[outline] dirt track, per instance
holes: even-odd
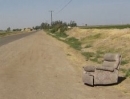
[[[80,64],[82,59],[79,54],[78,58],[73,55],[78,55],[78,53],[74,52],[65,44],[48,35],[42,31],[40,31],[34,34],[18,40],[2,46],[1,48],[0,46],[0,99],[129,99],[128,95],[118,90],[113,86],[109,86],[103,87],[102,86],[94,87],[85,86],[82,82],[81,76],[82,72],[81,70],[82,66],[85,62],[85,60],[83,64]]]

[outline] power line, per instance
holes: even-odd
[[[73,0],[71,0],[60,10],[59,11],[57,14],[59,13],[67,7],[72,1]]]

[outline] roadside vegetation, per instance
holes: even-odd
[[[48,23],[43,23],[39,26],[38,26],[34,28],[44,29],[50,35],[54,37],[63,42],[67,43],[71,47],[81,52],[81,53],[86,59],[86,61],[89,61],[100,64],[102,63],[104,54],[107,53],[120,53],[122,56],[122,61],[121,63],[123,70],[121,70],[124,74],[125,72],[125,77],[130,77],[130,69],[123,68],[123,66],[125,67],[129,67],[130,63],[130,55],[129,53],[130,47],[127,46],[129,46],[130,34],[130,28],[129,30],[130,25],[122,25],[106,26],[86,27],[77,27],[77,26],[76,22],[72,21],[69,23],[64,22],[60,21],[56,21],[51,24],[50,26]]]
[[[130,24],[125,24],[123,25],[104,25],[90,26],[79,26],[79,28],[84,29],[121,29],[130,28]]]
[[[21,29],[13,29],[12,31],[10,27],[9,27],[5,30],[0,30],[0,37],[7,36],[8,35],[15,34],[21,31]]]

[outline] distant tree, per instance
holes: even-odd
[[[36,30],[41,29],[41,26],[35,26],[34,29]]]
[[[21,31],[21,29],[13,29],[13,31]]]
[[[42,29],[49,29],[50,27],[51,26],[47,23],[42,23],[40,27]]]
[[[70,21],[70,24],[69,22],[68,26],[75,27],[77,26],[77,23],[74,21]]]
[[[11,28],[9,26],[7,29],[7,32],[11,31]]]

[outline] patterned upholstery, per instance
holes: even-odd
[[[103,66],[97,67],[96,66],[94,70],[94,66],[90,67],[91,66],[87,66],[85,72],[83,74],[83,82],[90,85],[97,85],[101,84],[99,85],[113,84],[118,82],[118,71],[121,60],[121,55],[117,54],[107,53],[109,54],[105,54],[104,59],[104,61],[102,65]],[[87,71],[90,70],[92,71]]]

